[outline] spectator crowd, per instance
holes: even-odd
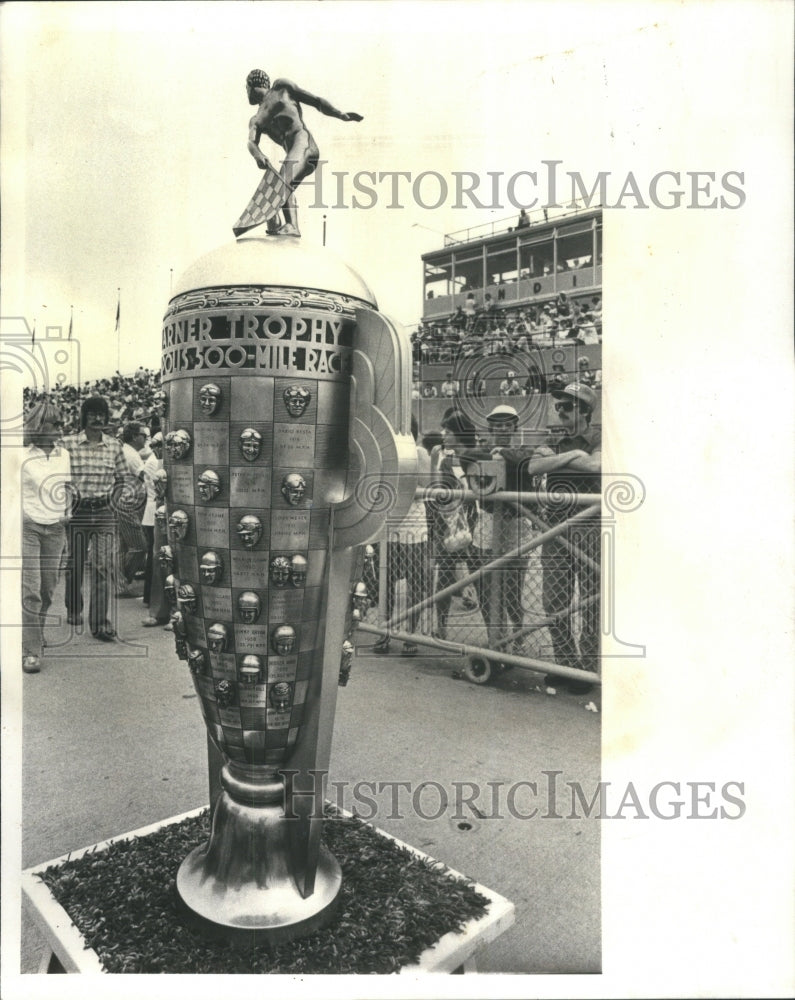
[[[66,622],[80,630],[87,624],[94,638],[108,642],[115,640],[115,599],[134,596],[135,581],[142,581],[144,604],[149,604],[154,574],[153,567],[155,478],[162,465],[163,436],[160,427],[165,397],[160,387],[159,373],[140,367],[133,375],[104,378],[78,386],[58,385],[49,391],[24,390],[24,435],[19,472],[22,502],[22,550],[23,672],[39,673],[46,642],[44,625],[61,574],[65,579]]]
[[[451,364],[462,358],[497,355],[518,355],[534,347],[566,344],[597,345],[601,343],[602,327],[602,297],[598,294],[572,301],[562,292],[551,300],[530,306],[499,308],[487,292],[482,306],[478,307],[471,292],[464,306],[459,306],[455,313],[445,319],[421,323],[411,335],[414,363]]]
[[[135,596],[136,582],[142,581],[145,626],[172,628],[173,591],[164,496],[161,419],[165,400],[158,373],[141,368],[137,372],[25,395],[25,445],[20,473],[23,501],[23,671],[38,674],[46,645],[43,624],[61,573],[65,576],[67,621],[76,628],[83,627],[83,588],[87,580],[88,625],[96,640],[115,640],[115,599]],[[476,374],[462,386],[452,369],[447,372],[440,394],[451,401],[437,430],[419,441],[416,418],[412,428],[418,450],[422,485],[440,484],[467,491],[470,498],[451,510],[417,500],[401,525],[390,528],[380,552],[386,560],[386,633],[375,652],[390,652],[390,628],[400,632],[400,621],[391,622],[398,582],[406,581],[408,632],[419,634],[423,608],[432,608],[432,632],[440,641],[454,640],[449,618],[454,597],[468,610],[479,614],[491,642],[508,635],[507,652],[520,656],[524,648],[524,595],[529,557],[522,553],[502,564],[497,578],[490,564],[507,545],[497,542],[494,501],[478,496],[496,457],[503,461],[505,487],[514,497],[559,489],[599,493],[600,436],[591,425],[602,373],[591,371],[588,358],[581,355],[573,375],[556,363],[540,384],[520,383],[513,368],[506,368],[499,390],[505,400],[488,413],[486,432],[478,432],[454,401],[463,392],[483,395],[482,379]],[[599,568],[598,519],[543,544],[537,582],[555,661],[564,667],[595,672],[598,658]],[[487,353],[496,342],[505,353],[535,334],[540,312],[532,310],[508,320],[505,314],[484,315],[421,330],[414,338],[415,356],[451,346],[450,363],[478,336]],[[531,391],[549,392],[560,425],[544,445],[521,446],[518,412],[510,401]],[[516,502],[499,520],[513,534],[508,550],[525,545],[539,529]],[[596,308],[574,314],[560,295],[553,320],[550,307],[540,310],[558,330],[580,329],[595,318]],[[583,694],[591,687],[579,677],[566,681],[569,691]],[[417,642],[403,639],[403,655],[417,655]],[[556,524],[556,513],[540,511],[541,523]],[[572,628],[572,610],[579,603],[579,635]]]
[[[102,378],[77,385],[57,385],[46,391],[26,388],[23,395],[24,406],[26,413],[38,402],[45,400],[57,407],[63,417],[63,434],[70,434],[78,429],[81,404],[87,397],[98,396],[106,400],[109,408],[109,427],[113,433],[131,421],[137,421],[144,424],[152,435],[160,429],[160,419],[163,415],[165,395],[161,389],[159,372],[141,367],[132,375],[122,375],[117,371],[111,378]]]

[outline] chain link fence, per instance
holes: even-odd
[[[463,492],[460,500],[472,502],[477,510],[470,545],[455,554],[442,552],[433,531],[434,489],[417,491],[426,500],[429,528],[427,539],[420,536],[410,541],[390,541],[390,528],[385,542],[366,548],[365,578],[373,605],[363,629],[372,633],[378,650],[413,655],[417,652],[464,656],[466,677],[481,684],[502,667],[515,666],[581,680],[599,680],[601,526],[598,496],[496,493],[486,498]]]

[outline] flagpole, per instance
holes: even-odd
[[[117,343],[117,372],[120,372],[120,286],[117,290],[117,302],[116,323],[115,328]]]
[[[34,319],[33,328],[31,342],[31,347],[35,346],[36,327],[37,323],[37,319],[35,316]],[[46,304],[42,304],[40,308],[44,310],[47,308]]]
[[[70,342],[72,338],[73,328],[73,305],[70,305],[70,318],[68,335],[68,339]]]

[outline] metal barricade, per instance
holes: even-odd
[[[478,519],[471,548],[453,558],[441,556],[432,539],[381,543],[370,552],[368,586],[376,610],[361,624],[360,630],[380,638],[377,649],[401,652],[387,644],[403,643],[403,652],[412,655],[419,649],[464,657],[464,675],[475,683],[486,683],[499,668],[518,667],[573,680],[601,683],[599,667],[601,546],[600,495],[495,492],[487,497],[461,490],[458,499],[477,501]],[[437,487],[417,490],[430,509],[441,493]]]

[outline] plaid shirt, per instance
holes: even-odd
[[[103,433],[100,441],[95,444],[89,443],[85,430],[65,438],[64,443],[71,459],[72,481],[79,491],[81,499],[108,497],[116,484],[122,486],[129,474],[126,462],[119,442]]]

